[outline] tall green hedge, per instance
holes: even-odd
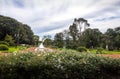
[[[120,59],[114,59],[102,57],[90,54],[82,54],[75,52],[71,52],[53,53],[48,53],[50,52],[43,54],[35,54],[31,53],[21,54],[15,54],[8,56],[4,56],[0,58],[0,79],[120,79]]]

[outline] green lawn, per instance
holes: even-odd
[[[15,47],[9,47],[9,50],[7,50],[1,51],[0,49],[0,52],[10,52],[8,53],[16,52],[17,51],[26,49],[27,47],[22,46],[19,46]]]
[[[120,51],[116,50],[112,51],[104,50],[103,49],[102,54],[120,54]],[[91,53],[94,53],[95,54],[97,50],[98,49],[89,49],[87,50]]]

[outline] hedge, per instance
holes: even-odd
[[[98,49],[97,47],[96,54],[102,54],[104,49],[100,47]]]
[[[120,59],[114,59],[102,57],[90,54],[80,54],[76,52],[76,53],[69,52],[55,53],[51,53],[47,52],[49,53],[39,54],[30,53],[18,54],[13,54],[9,56],[4,56],[0,58],[0,79],[120,79]]]
[[[78,46],[77,51],[82,52],[86,52],[88,50],[84,47],[79,47]]]
[[[9,50],[9,47],[7,45],[1,44],[0,45],[0,50]]]
[[[9,44],[8,43],[4,41],[0,41],[0,44],[3,44],[9,46]]]

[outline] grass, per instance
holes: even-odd
[[[102,52],[102,54],[120,54],[120,51],[116,50],[110,51],[104,49]],[[97,49],[88,49],[89,51],[88,52],[95,54],[96,54]]]
[[[101,54],[120,54],[120,50],[116,50],[110,51],[103,49]],[[70,49],[58,48],[58,50],[68,52],[72,52],[70,51],[75,52],[78,50],[76,50]],[[92,54],[96,54],[97,49],[87,49],[87,52]]]
[[[118,50],[109,51],[104,49],[103,50],[101,54],[120,54],[120,51]],[[97,49],[87,49],[88,54],[89,53],[96,54]],[[76,52],[76,50],[68,49],[59,49],[59,50],[68,52],[73,51],[71,52]]]
[[[23,50],[27,48],[27,47],[22,46],[18,46],[16,47],[9,47],[9,50],[0,51],[0,52],[4,52],[8,53],[9,51],[9,53],[16,52],[20,50]]]
[[[16,51],[17,53],[17,51],[26,49],[28,47],[22,46],[18,46],[16,47],[9,47],[9,50],[1,51],[0,52],[7,52],[11,53]],[[112,51],[109,51],[104,49],[102,52],[102,54],[120,54],[120,51],[116,50]],[[66,49],[61,48],[63,49],[58,49],[58,50],[62,51],[71,52],[69,51],[76,52],[76,50]],[[96,54],[97,49],[88,49],[88,52],[91,53]]]
[[[120,51],[115,51],[117,50],[111,51],[104,51],[106,50],[102,51],[105,53],[103,54],[120,54]]]

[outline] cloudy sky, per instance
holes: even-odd
[[[40,36],[45,35],[53,35],[56,33],[68,28],[72,23],[74,18],[84,18],[88,20],[88,22],[92,25],[89,27],[94,28],[98,28],[101,30],[99,31],[105,32],[107,28],[114,28],[120,26],[120,0],[0,0],[0,15],[3,15],[11,17],[16,19],[21,22],[25,24],[28,24],[32,29],[34,33]]]

